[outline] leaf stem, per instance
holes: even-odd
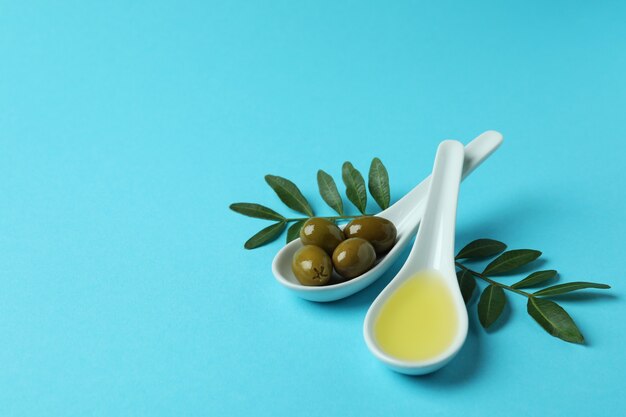
[[[485,275],[472,270],[468,268],[459,262],[455,262],[456,266],[489,283],[503,288],[510,291],[520,294],[528,298],[534,297],[529,293],[512,287],[493,280]]]

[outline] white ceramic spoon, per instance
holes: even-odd
[[[430,184],[429,176],[402,198],[390,207],[378,214],[394,223],[397,229],[397,241],[393,248],[369,271],[351,280],[327,286],[305,286],[299,283],[292,271],[291,264],[293,255],[302,245],[300,239],[296,239],[283,247],[276,255],[272,264],[272,271],[274,276],[279,283],[299,297],[312,301],[323,302],[335,301],[349,296],[365,288],[374,282],[392,265],[415,234],[421,221],[428,191]],[[467,176],[499,147],[502,141],[502,135],[495,131],[486,131],[470,142],[465,148],[465,156],[463,170],[463,178]]]
[[[422,374],[435,371],[447,363],[459,350],[466,338],[468,325],[467,311],[457,281],[454,263],[454,245],[456,213],[459,187],[463,168],[464,150],[460,142],[448,140],[441,143],[438,149],[431,178],[431,184],[423,217],[414,245],[403,267],[376,299],[368,310],[364,324],[364,336],[368,347],[375,356],[396,371],[409,374]],[[412,279],[433,279],[440,280],[435,284],[444,284],[444,291],[448,291],[451,297],[450,310],[452,317],[456,316],[456,331],[447,347],[440,353],[430,359],[410,361],[399,359],[387,353],[380,347],[375,335],[375,324],[385,303],[406,281],[420,272],[430,273],[428,278],[420,276]],[[438,320],[437,317],[428,316],[422,320]],[[397,309],[393,314],[399,314]]]

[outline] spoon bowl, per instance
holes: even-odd
[[[296,239],[283,247],[276,255],[272,264],[272,272],[278,283],[301,298],[318,302],[328,302],[338,300],[349,296],[367,287],[380,278],[387,269],[391,267],[406,246],[415,235],[423,215],[431,179],[430,175],[407,194],[390,207],[378,214],[378,216],[388,219],[397,227],[397,239],[395,244],[385,256],[378,260],[375,266],[364,274],[350,280],[324,286],[307,286],[300,284],[291,269],[291,261],[295,252],[303,246],[300,239]],[[487,131],[478,136],[466,146],[463,167],[463,179],[467,176],[499,147],[502,141],[502,135],[495,131]]]
[[[421,224],[413,247],[403,267],[384,290],[377,297],[369,309],[364,322],[364,336],[368,347],[375,356],[394,370],[404,373],[417,375],[432,372],[443,366],[454,357],[465,341],[468,327],[467,311],[457,283],[454,261],[454,237],[457,201],[463,166],[464,152],[462,144],[456,141],[445,141],[440,144],[435,161],[429,193]],[[397,339],[416,332],[419,326],[424,329],[440,329],[445,326],[443,317],[452,317],[449,334],[443,338],[427,334],[417,336],[411,339],[416,350],[429,342],[429,338],[439,338],[443,347],[425,357],[407,359],[385,348],[377,337],[376,325],[384,314],[391,314],[385,318],[385,325],[397,327],[391,332]],[[412,317],[408,320],[412,325],[400,328],[396,325],[407,311],[407,304],[419,302],[421,294],[412,287],[407,287],[404,291],[412,291],[402,301],[405,305],[400,309],[396,308],[389,313],[385,313],[385,306],[409,280],[429,280],[441,287],[445,297],[446,311],[437,313],[429,311],[423,313],[423,317]],[[412,326],[419,322],[427,325]],[[421,298],[422,303],[430,301]],[[402,341],[405,346],[409,343]]]

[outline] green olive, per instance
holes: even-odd
[[[300,229],[300,236],[301,240],[304,245],[315,245],[325,250],[330,255],[332,254],[337,245],[345,239],[342,231],[338,228],[336,224],[324,218],[309,218]]]
[[[370,269],[374,265],[376,258],[376,254],[373,246],[366,240],[359,238],[349,238],[339,244],[333,253],[333,264],[338,273],[345,278],[353,278],[362,274]]]
[[[322,249],[313,245],[305,245],[296,252],[292,259],[292,271],[301,284],[309,286],[319,286],[327,284],[331,277],[332,273],[332,264],[330,256]]]
[[[397,230],[392,222],[381,217],[371,216],[363,216],[355,219],[348,223],[344,230],[344,235],[348,238],[361,238],[366,240],[372,244],[378,256],[386,253],[392,248],[395,243],[397,235]]]

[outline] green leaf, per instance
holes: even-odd
[[[543,270],[541,271],[537,271],[532,273],[522,280],[512,285],[513,288],[525,288],[537,285],[554,278],[557,274],[557,270]]]
[[[300,230],[306,221],[307,220],[301,220],[292,224],[288,229],[287,234],[286,243],[288,243],[300,237],[299,236]]]
[[[232,210],[243,215],[255,218],[273,220],[282,220],[286,219],[283,216],[271,209],[262,205],[253,203],[233,203],[228,207]]]
[[[464,269],[460,269],[462,270],[457,271],[457,278],[461,292],[463,298],[466,304],[469,302],[472,297],[474,291],[476,287],[476,283],[475,279],[471,273]]]
[[[334,180],[331,176],[322,170],[319,170],[317,174],[317,180],[318,184],[319,192],[325,202],[334,210],[340,215],[343,215],[343,203]]]
[[[287,205],[290,208],[296,211],[310,216],[314,215],[313,210],[306,199],[295,184],[289,180],[279,176],[270,175],[266,175],[265,180],[276,193],[283,203]]]
[[[490,284],[492,285],[487,286],[481,295],[478,305],[478,314],[481,324],[485,329],[491,326],[501,314],[506,304],[506,298],[504,292],[500,286]]]
[[[552,286],[538,291],[533,294],[535,296],[546,297],[559,295],[564,294],[575,291],[589,288],[600,289],[607,289],[612,288],[608,285],[599,283],[587,282],[570,282]]]
[[[286,226],[286,222],[281,221],[267,227],[263,229],[251,237],[243,246],[247,249],[254,249],[266,244],[276,239],[284,230]]]
[[[369,191],[376,202],[383,210],[389,207],[390,201],[390,190],[388,173],[380,158],[374,158],[371,163],[369,172],[368,185]]]
[[[574,322],[567,312],[560,306],[556,303],[550,300],[538,298],[532,296],[528,298],[527,309],[530,316],[550,334],[568,342],[579,343],[584,343],[584,338]]]
[[[489,264],[488,264],[483,273],[485,275],[493,275],[506,273],[529,263],[538,258],[542,253],[536,250],[522,249],[514,250],[504,252]]]
[[[506,244],[496,240],[488,239],[479,239],[470,243],[460,250],[455,259],[467,259],[484,258],[494,256],[502,252],[507,248]]]
[[[346,187],[346,194],[348,198],[356,207],[361,213],[365,213],[367,202],[367,194],[365,188],[365,182],[362,176],[358,170],[354,168],[350,162],[344,162],[342,169],[342,178]]]

